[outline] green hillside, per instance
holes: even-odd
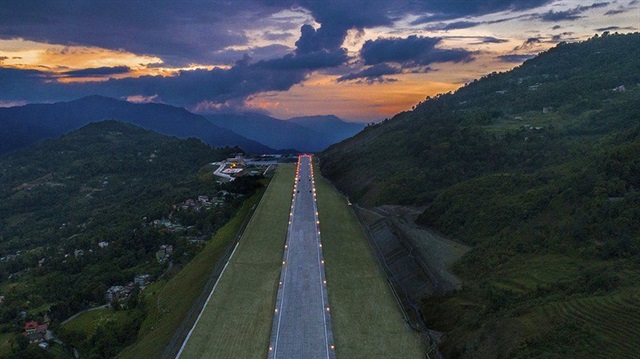
[[[0,331],[11,334],[14,344],[23,345],[20,334],[27,320],[43,321],[50,319],[50,327],[65,343],[75,346],[85,356],[112,357],[135,339],[152,308],[139,299],[143,295],[142,286],[172,277],[203,249],[214,233],[233,217],[248,197],[260,185],[256,179],[239,179],[228,184],[217,183],[201,169],[206,165],[239,150],[230,148],[214,149],[196,139],[180,139],[162,135],[120,122],[108,121],[88,125],[69,134],[2,157],[0,170],[0,293],[4,298],[0,311]],[[115,307],[127,314],[113,313],[110,318],[84,330],[64,330],[76,326],[60,327],[61,322],[80,311],[105,304],[107,289],[113,286],[129,287]],[[12,353],[6,348],[0,354],[23,359],[25,354],[16,345]],[[216,197],[215,204],[201,205],[199,196]],[[134,277],[148,274],[147,278],[134,285]],[[202,287],[192,286],[197,296]],[[194,202],[192,207],[184,206],[187,200]],[[184,303],[188,309],[193,303],[192,299]]]
[[[640,319],[635,299],[640,292],[637,280],[640,276],[640,191],[640,34],[618,35],[605,34],[581,43],[561,44],[509,72],[489,75],[450,94],[440,95],[418,104],[413,111],[402,113],[326,150],[321,156],[322,172],[353,199],[365,205],[398,204],[427,206],[417,221],[475,246],[456,266],[456,271],[464,280],[463,290],[444,297],[424,298],[423,309],[427,323],[446,333],[441,349],[447,357],[481,358],[506,357],[580,358],[587,354],[598,357],[639,357],[640,350],[631,338],[640,334]]]

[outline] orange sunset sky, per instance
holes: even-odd
[[[143,6],[126,1],[88,2],[47,1],[40,3],[8,0],[3,3],[0,16],[0,107],[42,102],[66,101],[93,94],[98,94],[138,102],[158,102],[183,107],[198,113],[259,111],[283,119],[303,115],[333,114],[350,121],[368,122],[380,120],[411,107],[428,96],[457,89],[465,83],[492,72],[508,70],[562,41],[580,41],[602,32],[635,32],[640,21],[640,3],[636,0],[590,1],[560,0],[430,1],[230,1],[150,2]]]

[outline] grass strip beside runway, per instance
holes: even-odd
[[[336,352],[338,358],[424,358],[422,343],[418,335],[405,324],[401,312],[377,263],[360,225],[344,197],[316,170],[315,177],[319,217],[328,290]]]
[[[275,175],[271,182],[245,232],[234,255],[220,280],[212,297],[182,354],[180,359],[225,358],[261,358],[266,357],[273,315],[273,309],[282,261],[282,256],[293,189],[295,169],[293,165],[279,165]]]
[[[210,276],[215,263],[221,258],[227,246],[232,243],[251,208],[261,197],[263,193],[257,193],[247,200],[238,214],[219,230],[213,238],[206,244],[205,248],[174,277],[169,280],[162,279],[152,284],[142,292],[143,299],[147,304],[150,312],[141,327],[138,340],[122,352],[118,357],[124,359],[151,358],[161,358],[166,347],[191,309],[193,304],[197,300]]]

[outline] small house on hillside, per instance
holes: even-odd
[[[624,85],[620,85],[622,86],[619,86],[613,89],[612,91],[617,92],[624,92],[626,91],[626,87]]]
[[[30,321],[26,323],[24,327],[25,334],[27,334],[27,335],[35,333],[38,325],[38,323],[34,321]]]
[[[134,283],[142,287],[148,285],[151,281],[151,276],[148,274],[139,274],[141,275],[136,275],[134,279]]]
[[[105,296],[106,298],[107,303],[110,303],[115,300],[121,300],[126,299],[129,295],[131,291],[131,288],[123,286],[111,286],[107,291]]]
[[[48,339],[48,324],[47,322],[39,324],[35,321],[30,321],[25,324],[24,329],[23,336],[28,339],[30,343],[41,342]]]

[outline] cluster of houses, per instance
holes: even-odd
[[[53,335],[49,328],[50,319],[45,315],[43,322],[39,323],[35,321],[29,321],[25,323],[24,328],[24,332],[21,334],[32,343],[40,343],[49,340],[53,339]],[[49,345],[45,346],[41,346],[45,348]]]
[[[164,244],[166,245],[161,245],[159,250],[156,253],[156,258],[158,262],[158,263],[163,264],[168,260],[172,253],[173,253],[174,249],[173,245],[168,245]]]
[[[81,249],[76,249],[73,251],[73,256],[73,257],[78,258],[82,257],[86,254],[89,253],[93,253],[93,250],[91,249],[87,250]],[[72,254],[68,253],[65,253],[64,258],[70,258],[72,255]]]
[[[141,290],[145,288],[148,284],[152,283],[150,274],[141,274],[135,276],[133,282],[129,282],[127,285],[123,286],[120,285],[112,286],[106,291],[105,298],[108,304],[111,304],[115,300],[121,301],[127,299],[137,284]]]
[[[0,261],[4,262],[5,261],[16,261],[21,254],[19,250],[16,254],[9,254],[5,256],[1,257],[0,256]]]
[[[204,208],[204,209],[208,209],[214,206],[221,206],[225,203],[223,198],[217,197],[212,197],[210,198],[206,195],[201,195],[194,199],[187,199],[176,207],[182,210],[186,210],[190,209],[192,210],[199,211]]]
[[[534,127],[530,125],[523,125],[523,127],[525,130],[534,131],[532,130],[539,131],[540,131],[544,129],[543,127]]]
[[[200,195],[194,199],[188,199],[183,202],[173,206],[174,209],[179,210],[188,210],[201,211],[202,209],[206,210],[218,206],[223,206],[225,202],[224,196],[231,195],[233,194],[226,191],[220,191],[217,196]],[[150,223],[157,228],[164,228],[172,232],[183,231],[187,228],[178,223],[171,220],[172,215],[169,215],[169,219],[166,218],[154,220]]]
[[[152,223],[154,227],[159,228],[164,228],[170,231],[171,232],[181,231],[185,230],[185,227],[179,224],[167,219],[162,219],[160,220],[154,220]]]

